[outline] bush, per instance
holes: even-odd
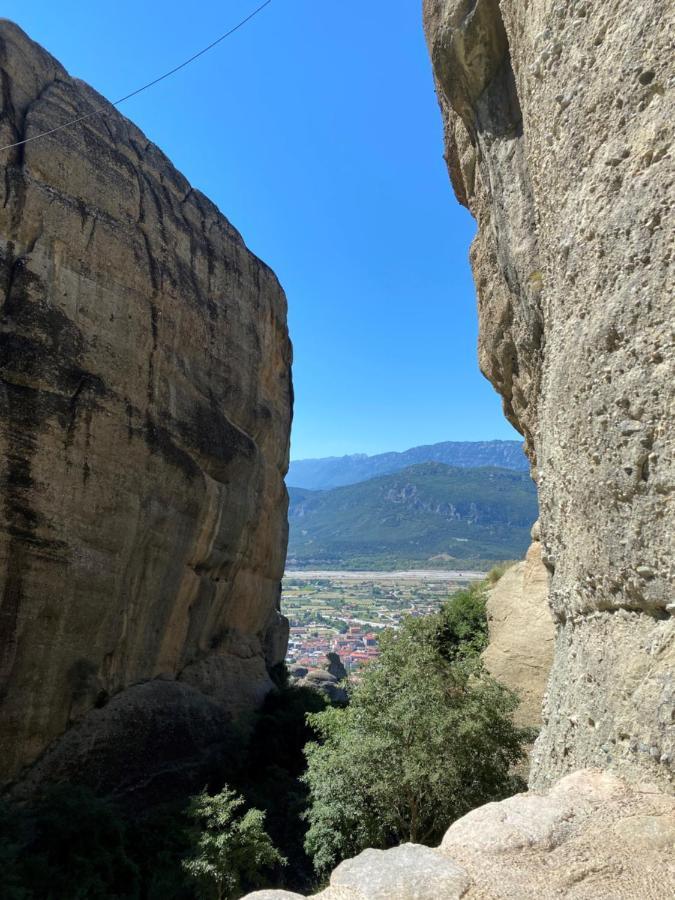
[[[308,718],[321,737],[306,748],[308,767],[305,779],[310,791],[309,828],[305,844],[319,874],[369,846],[383,848],[405,841],[437,844],[450,822],[479,805],[508,796],[524,785],[511,774],[512,765],[522,758],[527,733],[513,724],[511,717],[518,699],[484,672],[477,652],[485,636],[484,591],[476,587],[451,600],[439,615],[405,620],[399,632],[382,635],[380,659],[366,670],[360,683],[353,689],[347,709],[331,708]]]
[[[214,898],[218,900],[228,900],[240,895],[242,888],[258,887],[263,882],[262,871],[278,864],[285,864],[285,860],[274,847],[264,828],[264,813],[256,809],[251,809],[241,815],[245,800],[226,787],[218,795],[211,796],[204,792],[192,799],[187,815],[194,821],[194,851],[184,862],[184,868],[197,887],[200,898]]]
[[[307,826],[304,816],[308,806],[308,788],[300,779],[307,767],[303,750],[308,741],[315,740],[317,735],[307,722],[307,713],[314,713],[324,710],[328,704],[324,696],[315,690],[305,687],[291,686],[284,689],[272,691],[268,694],[254,724],[244,764],[239,772],[231,773],[228,780],[246,799],[249,804],[264,811],[266,815],[266,828],[273,842],[288,859],[288,866],[279,872],[280,877],[277,886],[304,893],[310,893],[313,886],[314,874],[312,864],[304,849],[304,842]]]
[[[488,644],[488,633],[486,613],[487,593],[487,586],[485,582],[471,584],[467,589],[458,591],[444,604],[437,617],[429,617],[429,627],[435,632],[438,652],[451,661],[459,655],[463,656],[479,654]]]
[[[59,785],[24,806],[0,803],[0,898],[8,900],[75,900],[79,898],[129,900],[192,900],[210,890],[188,875],[181,862],[187,857],[194,859],[195,842],[199,840],[198,822],[187,817],[187,799],[124,815],[111,800],[95,796],[88,788],[74,785]],[[263,820],[273,845],[289,858],[290,865],[275,871],[276,880],[308,893],[314,878],[312,865],[304,850],[308,788],[299,778],[305,770],[304,744],[317,736],[306,720],[306,713],[322,711],[328,703],[323,696],[312,689],[289,686],[271,691],[253,720],[248,741],[243,739],[237,759],[224,760],[220,779],[214,774],[214,789],[227,780],[246,803],[236,813],[251,809]],[[286,667],[280,666],[276,673],[283,685]],[[252,875],[242,871],[242,880],[256,881]]]

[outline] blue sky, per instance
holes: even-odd
[[[477,369],[475,298],[467,258],[475,223],[453,198],[442,157],[442,129],[421,27],[421,0],[276,0],[242,30],[183,71],[119,108],[163,149],[194,185],[209,195],[244,236],[250,248],[274,268],[286,290],[295,356],[294,372],[296,403],[292,448],[294,458],[392,450],[443,440],[478,440],[519,437],[503,419],[499,398]],[[261,0],[206,1],[193,5],[166,0],[106,3],[5,0],[2,10],[59,59],[73,75],[85,79],[112,101],[189,57],[250,12]]]

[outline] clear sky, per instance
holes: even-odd
[[[294,458],[392,450],[444,440],[480,440],[518,437],[502,416],[499,398],[477,369],[475,296],[466,256],[475,224],[452,194],[442,156],[442,129],[421,27],[421,0],[276,0],[244,28],[188,68],[120,107],[198,188],[211,197],[243,235],[249,247],[275,269],[288,295],[290,332],[294,343],[295,418],[291,448]],[[113,101],[170,68],[209,43],[257,6],[262,0],[203,0],[199,3],[153,0],[94,3],[88,0],[4,0],[2,15],[14,20],[70,70]]]

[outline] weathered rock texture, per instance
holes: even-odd
[[[534,539],[525,560],[509,568],[490,591],[487,604],[489,644],[482,656],[487,669],[500,682],[518,693],[521,701],[514,717],[520,725],[537,728],[541,725],[542,703],[553,659],[554,627],[548,603],[549,572],[543,564],[537,526],[533,532]]]
[[[513,900],[608,900],[612,899],[669,900],[675,893],[675,799],[647,785],[632,786],[615,776],[595,770],[583,770],[565,777],[547,793],[529,792],[478,808],[453,824],[437,850],[410,843],[387,851],[368,850],[339,866],[331,876],[330,887],[316,896],[317,900]],[[292,900],[300,895],[265,891],[249,894],[247,900]]]
[[[109,754],[97,771],[111,779],[110,754],[126,746],[132,760],[129,777],[148,778],[142,764],[175,767],[222,742],[225,723],[256,704],[270,686],[268,668],[283,659],[287,634],[277,606],[286,545],[286,471],[292,397],[285,297],[273,273],[246,248],[240,236],[207,198],[195,191],[146,137],[89,87],[75,79],[12,23],[0,22],[1,145],[19,141],[104,105],[107,113],[0,155],[0,274],[3,302],[0,329],[0,574],[0,781],[15,778],[51,746],[38,765],[47,773],[86,775],[91,756]]]
[[[324,663],[315,668],[310,669],[300,666],[294,667],[291,672],[293,683],[301,687],[306,687],[322,693],[330,702],[343,703],[348,702],[348,695],[344,683],[349,676],[338,654],[330,651],[326,655]]]
[[[563,773],[588,765],[611,766],[634,778],[670,784],[675,756],[673,695],[675,687],[673,441],[674,364],[672,279],[673,126],[673,5],[652,0],[637,4],[628,0],[424,0],[425,24],[445,126],[447,162],[457,198],[473,212],[480,228],[470,254],[478,293],[481,367],[503,397],[506,416],[524,435],[539,490],[543,556],[552,574],[550,601],[557,628],[555,658],[545,711],[545,727],[535,751],[532,782],[540,787]]]

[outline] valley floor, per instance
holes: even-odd
[[[422,570],[417,569],[401,571],[366,571],[344,570],[286,570],[285,579],[312,581],[318,579],[328,579],[332,581],[367,582],[394,581],[419,582],[455,582],[459,580],[480,580],[485,578],[485,572],[451,570]]]
[[[375,571],[288,570],[283,580],[282,611],[290,621],[290,637],[286,662],[292,669],[298,666],[309,669],[322,665],[328,652],[338,652],[350,676],[356,675],[361,668],[379,657],[379,633],[385,628],[398,628],[405,615],[422,616],[435,613],[451,594],[473,581],[484,579],[486,573],[435,570]]]

